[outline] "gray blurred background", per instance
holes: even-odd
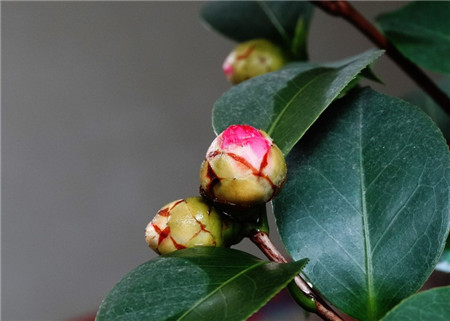
[[[197,195],[199,166],[214,135],[211,125],[211,108],[216,99],[230,87],[221,72],[221,63],[235,43],[203,28],[197,16],[203,2],[2,2],[2,173],[2,320],[63,320],[95,312],[102,299],[122,276],[138,265],[155,256],[145,243],[143,229],[159,208],[175,199]],[[343,20],[328,16],[316,10],[310,33],[310,56],[315,62],[332,61],[362,52],[374,46]],[[382,56],[375,69],[387,86],[373,86],[381,91],[398,96],[414,90],[414,84],[386,58]],[[401,2],[359,2],[354,5],[371,19],[379,13],[401,6]],[[237,247],[259,255],[248,241]]]

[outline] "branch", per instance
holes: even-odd
[[[298,274],[294,280],[300,290],[308,297],[314,300],[316,308],[316,312],[323,320],[330,321],[343,321],[325,302],[319,295],[315,293],[305,280],[303,280]],[[287,263],[287,261],[271,241],[267,233],[259,231],[250,235],[250,240],[257,245],[264,254],[272,261],[279,263]]]
[[[346,1],[330,1],[323,0],[319,1],[311,1],[312,3],[331,15],[342,17],[354,26],[365,35],[380,48],[385,50],[388,56],[390,56],[404,72],[408,74],[413,81],[420,87],[450,116],[450,97],[437,86],[420,68],[402,55],[378,30],[372,23],[365,18],[351,5]]]

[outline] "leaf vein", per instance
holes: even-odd
[[[339,241],[334,238],[317,220],[310,214],[309,217],[326,233],[330,239],[332,239],[343,251],[356,265],[359,269],[364,272],[364,269],[357,261],[346,249],[345,247],[341,245]]]
[[[398,218],[400,213],[404,210],[409,203],[409,202],[416,193],[421,186],[419,182],[421,180],[419,179],[417,184],[416,186],[402,206],[398,209],[393,218],[378,239],[374,245],[371,251],[372,251],[371,254],[375,253],[376,248],[377,248],[381,241],[387,233],[392,227],[394,223],[397,219]],[[425,165],[424,164],[420,177],[423,175],[425,169]]]
[[[286,40],[286,43],[289,43],[289,38],[286,31],[285,30],[278,18],[273,14],[271,10],[264,1],[258,1],[256,2],[266,15],[270,21],[282,37],[285,42]]]
[[[231,282],[247,272],[257,267],[265,264],[265,262],[259,262],[255,264],[254,264],[243,270],[229,279],[218,287],[209,293],[209,294],[202,298],[197,301],[193,306],[180,316],[177,320],[181,320],[191,312],[195,310],[196,306],[197,307],[205,301],[216,293],[220,291],[221,292],[223,287],[224,287]]]
[[[335,70],[333,69],[326,69],[321,73],[310,80],[302,87],[296,92],[286,104],[284,108],[282,109],[273,122],[269,128],[267,132],[269,136],[272,136],[274,130],[280,121],[295,99],[307,88],[314,82],[325,74],[326,74],[326,71]],[[278,92],[275,96],[279,96]]]
[[[360,190],[362,219],[364,242],[365,261],[366,267],[366,280],[368,295],[367,309],[370,320],[375,314],[376,309],[374,299],[373,271],[373,267],[369,231],[368,215],[365,192],[364,190],[365,182],[365,176],[363,160],[363,130],[362,132],[363,124],[363,108],[360,104],[359,108],[360,108],[359,130],[360,128],[359,137],[360,141],[359,146],[359,153],[360,168],[359,172],[360,178]]]

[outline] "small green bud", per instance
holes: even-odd
[[[233,84],[237,84],[246,80],[263,74],[281,69],[285,65],[286,61],[282,51],[279,47],[267,40],[263,39],[256,39],[239,44],[229,55],[228,55],[223,64],[222,68],[228,80]]]
[[[146,241],[153,250],[160,254],[165,254],[177,250],[198,246],[218,246],[225,247],[230,246],[238,242],[243,238],[240,235],[240,225],[226,216],[220,214],[201,197],[192,197],[172,202],[161,208],[151,222],[147,225],[145,233]]]
[[[247,125],[232,125],[216,137],[209,148],[200,170],[201,194],[216,203],[226,204],[247,207],[263,204],[271,200],[279,191],[286,179],[287,169],[283,154],[268,135],[263,131]]]

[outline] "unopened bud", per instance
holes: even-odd
[[[234,84],[237,84],[246,80],[263,74],[281,69],[286,62],[282,51],[279,47],[267,40],[263,39],[256,39],[239,44],[229,55],[228,55],[223,64],[222,68],[228,80]]]
[[[201,197],[192,197],[172,202],[161,208],[151,222],[147,225],[145,233],[146,240],[150,248],[161,254],[165,254],[177,250],[198,246],[230,246],[240,241],[240,227],[236,222],[220,214]]]
[[[263,131],[248,125],[232,125],[216,137],[209,148],[200,170],[200,179],[201,183],[200,190],[202,195],[218,203],[248,207],[270,201],[279,191],[286,179],[287,169],[283,154],[268,135]]]

